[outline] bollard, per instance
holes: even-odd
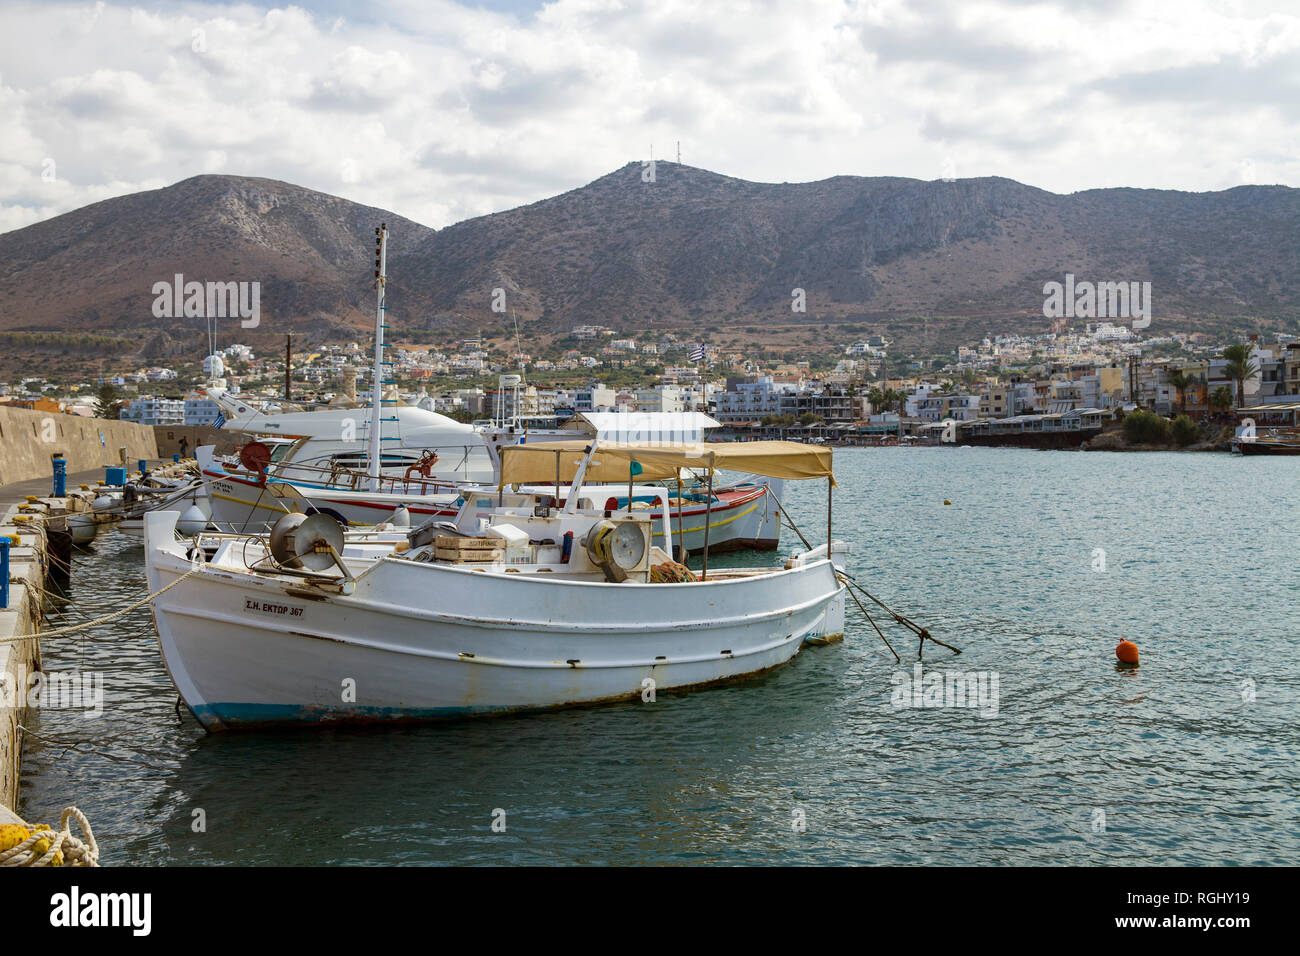
[[[52,456],[53,472],[53,497],[60,498],[66,496],[66,460],[60,456]]]
[[[0,536],[0,609],[7,609],[9,605],[9,551],[12,540],[7,536]]]

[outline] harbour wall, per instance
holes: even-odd
[[[58,592],[67,589],[73,550],[68,515],[91,513],[95,490],[75,490],[60,498],[40,496],[39,481],[0,490],[1,495],[16,503],[0,502],[0,535],[18,542],[9,547],[9,606],[0,609],[0,742],[0,823],[6,810],[16,810],[22,743],[21,725],[27,724],[31,675],[41,670],[41,594],[47,590]],[[18,493],[37,492],[18,500]]]
[[[26,700],[30,674],[40,669],[40,652],[37,634],[41,613],[38,602],[32,598],[33,589],[38,593],[44,583],[47,540],[44,528],[39,524],[16,525],[12,520],[17,508],[13,508],[0,519],[0,535],[17,535],[21,544],[10,548],[10,571],[9,606],[0,610],[0,713],[0,808],[16,809],[21,753],[20,725],[27,720]],[[29,640],[11,640],[25,634],[33,635]]]
[[[212,445],[216,447],[215,455],[225,455],[233,453],[249,439],[248,435],[226,429],[218,429],[209,425],[200,426],[158,425],[153,427],[157,443],[158,456],[165,461],[170,461],[173,455],[180,453],[180,440],[184,437],[187,442],[186,457],[194,457],[195,449],[201,445]]]
[[[131,422],[107,420],[0,406],[0,486],[51,475],[51,456],[62,452],[69,473],[92,470],[120,463],[119,448],[126,447],[129,470],[133,470],[138,459],[156,459],[160,456],[154,427]]]

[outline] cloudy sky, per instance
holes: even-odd
[[[1300,184],[1300,3],[1295,0],[861,0],[553,0],[401,0],[393,3],[326,0],[290,6],[210,3],[4,2],[0,7],[0,231],[20,227],[100,199],[170,184],[202,172],[272,177],[386,208],[434,227],[532,201],[584,184],[632,160],[674,157],[678,140],[684,163],[760,182],[807,181],[842,174],[936,178],[1001,175],[1058,192],[1116,185],[1214,191],[1245,183]]]

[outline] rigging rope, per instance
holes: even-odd
[[[74,633],[107,623],[119,618],[165,593],[191,576],[203,570],[201,566],[192,568],[173,581],[157,591],[143,597],[110,614],[79,624],[47,631],[38,631],[33,633],[0,638],[0,643],[21,641],[37,638],[51,637]]]

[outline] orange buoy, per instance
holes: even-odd
[[[1137,645],[1130,641],[1126,640],[1122,640],[1116,648],[1115,652],[1117,658],[1121,663],[1135,665],[1139,664],[1139,651]]]

